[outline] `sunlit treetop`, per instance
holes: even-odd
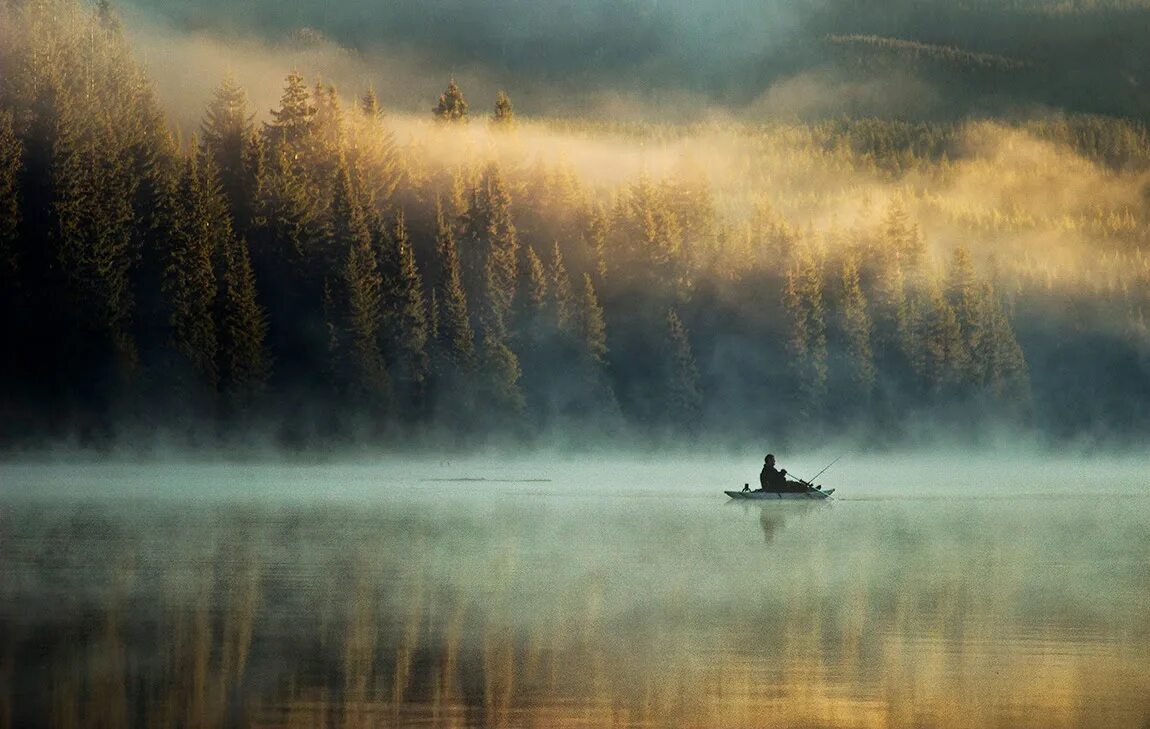
[[[445,122],[466,122],[468,105],[461,91],[454,78],[452,78],[446,90],[440,97],[437,106],[432,110],[436,119]]]
[[[493,113],[491,120],[494,125],[506,128],[515,125],[515,120],[513,108],[511,101],[508,95],[505,91],[500,90],[497,95]]]

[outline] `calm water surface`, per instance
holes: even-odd
[[[1137,481],[1081,496],[1057,483],[1032,482],[992,491],[945,484],[933,490],[841,486],[833,504],[728,504],[720,489],[753,478],[755,464],[710,478],[705,468],[666,467],[652,486],[649,467],[440,465],[421,467],[8,466],[0,476],[0,727],[146,726],[378,727],[1150,727],[1150,500]]]

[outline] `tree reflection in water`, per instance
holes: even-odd
[[[13,505],[5,508],[0,556],[0,721],[4,727],[156,726],[379,727],[645,726],[1016,727],[1141,726],[1150,714],[1150,627],[1142,604],[1150,589],[1145,511],[1075,503],[853,503],[722,508],[706,499],[667,504],[476,501],[467,509],[397,503],[371,508],[304,506]]]

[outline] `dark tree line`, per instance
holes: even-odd
[[[742,227],[725,219],[707,185],[689,178],[640,176],[608,199],[590,192],[561,164],[530,172],[479,159],[429,171],[415,146],[399,145],[371,92],[348,107],[334,89],[289,73],[278,105],[260,125],[235,79],[225,78],[213,93],[195,139],[177,145],[106,4],[86,15],[69,0],[29,4],[4,0],[3,20],[31,30],[0,59],[0,307],[8,352],[0,366],[0,436],[10,441],[41,434],[109,438],[124,424],[222,435],[269,425],[286,441],[441,433],[463,438],[498,433],[527,438],[547,431],[606,441],[623,432],[696,436],[864,429],[897,439],[916,417],[973,427],[990,419],[1034,423],[1036,395],[1011,316],[1017,302],[959,246],[942,266],[931,266],[923,236],[899,204],[891,204],[881,224],[827,235],[797,229],[764,203]],[[433,110],[439,136],[469,116],[462,91],[453,79]],[[500,91],[489,124],[514,135],[511,100]]]

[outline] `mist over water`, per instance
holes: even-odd
[[[0,702],[15,726],[107,725],[294,726],[304,725],[549,726],[580,723],[596,726],[1142,726],[1150,717],[1150,625],[1143,606],[1150,587],[1150,508],[1142,462],[930,457],[847,458],[819,479],[839,497],[828,503],[729,504],[720,491],[755,479],[759,455],[736,459],[483,459],[314,465],[195,465],[5,466],[0,476],[0,673],[8,677]],[[814,463],[783,458],[783,467],[813,476]]]

